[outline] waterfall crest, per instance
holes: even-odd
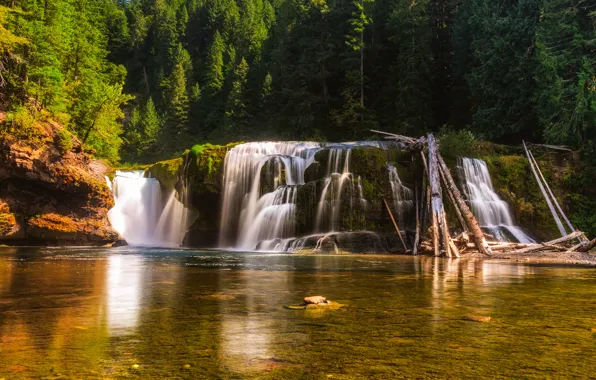
[[[110,185],[114,197],[115,205],[108,213],[108,217],[112,226],[126,241],[130,246],[180,247],[189,223],[189,211],[176,197],[176,191],[172,191],[164,200],[159,182],[153,178],[144,178],[144,171],[118,171]]]
[[[485,161],[477,159],[460,157],[458,160],[458,167],[463,174],[464,182],[464,188],[472,209],[473,214],[476,216],[481,227],[495,236],[498,240],[507,241],[516,240],[522,243],[532,243],[535,241],[530,237],[520,228],[514,224],[508,205],[494,190],[488,169]]]

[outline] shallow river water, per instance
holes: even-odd
[[[104,249],[0,248],[0,379],[29,378],[251,378],[268,379],[461,378],[590,378],[596,377],[596,268],[521,265],[506,261],[456,260],[401,256],[276,254],[123,248]],[[288,310],[283,306],[297,304],[307,295],[322,295],[347,306],[338,310]],[[491,321],[477,321],[480,317],[490,317]]]

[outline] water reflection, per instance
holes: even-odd
[[[228,283],[230,278],[220,277],[220,289],[224,292],[219,298],[219,306],[221,318],[221,328],[220,332],[222,361],[222,365],[226,368],[231,368],[238,372],[249,371],[259,369],[261,364],[272,358],[271,345],[275,337],[276,331],[272,329],[272,322],[270,314],[272,308],[278,309],[287,298],[288,287],[291,286],[291,276],[293,267],[289,264],[286,255],[274,254],[252,255],[241,255],[241,267],[254,268],[262,266],[262,261],[266,260],[270,268],[278,268],[275,272],[260,270],[239,272],[233,284]]]
[[[595,356],[596,304],[586,301],[596,296],[596,269],[526,266],[478,260],[352,255],[289,255],[128,249],[124,250],[25,250],[13,255],[0,254],[0,378],[43,378],[61,375],[71,378],[327,378],[428,378],[543,377],[587,377],[596,371],[596,363],[584,359]],[[306,295],[322,295],[349,306],[341,310],[323,313],[283,309],[284,305],[298,304]],[[464,316],[491,316],[491,323],[472,322]]]
[[[107,319],[109,331],[113,335],[121,335],[131,332],[138,324],[140,308],[142,297],[141,289],[143,278],[143,272],[142,257],[137,255],[115,255],[108,258],[107,282]]]

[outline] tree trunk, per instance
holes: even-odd
[[[467,231],[467,227],[465,221],[457,204],[455,200],[455,198],[451,189],[448,185],[445,174],[441,167],[439,165],[439,170],[441,177],[442,182],[445,187],[449,199],[455,211],[463,231]]]
[[[441,156],[437,152],[437,160],[444,173],[448,188],[450,189],[465,220],[469,230],[472,234],[478,250],[485,255],[490,255],[491,251],[485,239],[482,231],[479,226],[477,221],[462,196]],[[429,148],[430,146],[430,140],[429,142]]]
[[[529,152],[526,146],[525,141],[523,141],[523,145],[529,162],[530,167],[533,173],[545,200],[548,206],[560,232],[563,237],[567,235],[567,233],[563,225],[556,212],[551,200],[548,195],[541,180],[540,179],[535,167],[534,166]]]
[[[443,226],[444,212],[438,168],[437,157],[437,148],[433,134],[428,134],[428,175],[431,193],[431,207],[433,227],[433,244],[435,256],[439,256],[440,254],[439,244],[440,234],[443,234],[444,246],[446,249],[446,253],[448,256],[450,251],[449,249],[448,240],[445,235]]]
[[[407,252],[407,247],[402,237],[401,233],[397,224],[395,220],[392,212],[388,203],[384,197],[383,199],[384,203],[389,215],[392,222],[401,242],[404,248],[404,251]]]
[[[419,198],[420,200],[419,192],[419,188],[417,183],[415,183],[415,204],[414,202],[416,221],[416,229],[414,245],[412,254],[417,256],[420,240],[420,230],[421,226],[420,219],[420,205]]]

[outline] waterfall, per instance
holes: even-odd
[[[397,217],[397,220],[400,226],[405,226],[409,215],[414,209],[414,199],[412,190],[403,185],[397,171],[397,169],[394,164],[388,163],[387,167],[390,186],[391,190],[393,211]]]
[[[337,231],[339,227],[339,220],[342,203],[342,196],[347,191],[349,198],[349,202],[350,212],[353,208],[354,202],[354,178],[350,170],[351,147],[343,148],[340,147],[330,148],[329,159],[328,157],[325,185],[318,204],[315,228],[316,232]]]
[[[294,232],[294,213],[296,198],[296,190],[291,187],[304,184],[304,174],[307,167],[313,162],[315,153],[320,149],[320,144],[307,142],[299,143],[273,142],[264,142],[260,143],[250,143],[239,145],[230,150],[226,156],[224,164],[224,189],[219,243],[220,247],[232,247],[252,250],[260,240],[292,236]],[[262,179],[261,171],[267,165],[266,175]]]
[[[144,178],[144,171],[117,171],[113,181],[110,185],[113,193],[115,205],[108,213],[108,217],[112,226],[126,241],[129,245],[136,246],[171,247],[180,247],[189,223],[189,211],[176,197],[176,191],[172,191],[164,202],[160,185],[158,180],[153,178]]]
[[[481,227],[495,236],[498,240],[507,241],[514,239],[522,243],[528,243],[535,242],[520,228],[515,226],[507,203],[499,197],[494,190],[488,169],[485,161],[476,159],[459,157],[458,160],[458,168],[462,171],[464,179],[464,188],[473,213],[476,216]]]
[[[396,148],[395,143],[363,142],[338,144],[310,142],[253,142],[236,146],[227,153],[224,164],[222,211],[220,222],[219,247],[224,248],[271,251],[297,251],[333,233],[366,227],[363,210],[367,207],[369,200],[365,199],[361,177],[352,173],[351,163],[353,148],[360,146],[369,146],[383,149]],[[405,215],[403,209],[411,208],[411,191],[401,184],[394,166],[393,180],[396,193],[393,198],[398,215]],[[306,184],[305,177],[307,169],[315,163],[317,179]],[[306,236],[297,236],[299,211],[302,215],[302,221],[308,219],[307,226],[301,225],[301,231]],[[312,197],[307,202],[312,209],[305,210],[303,205],[298,209],[300,194],[304,203],[304,196]],[[316,155],[321,162],[315,162]]]

